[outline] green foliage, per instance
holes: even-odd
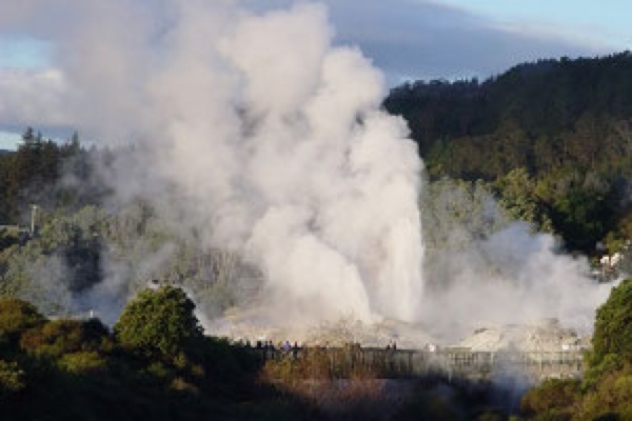
[[[586,419],[617,419],[624,420],[631,419],[632,413],[632,371],[629,366],[617,371],[604,374],[595,385],[595,386],[585,392],[575,415],[575,419],[581,420]]]
[[[152,323],[169,333],[170,322],[179,330],[188,329],[194,333],[178,343],[180,350],[169,355],[158,349],[150,354],[140,350],[133,344],[116,342],[114,336],[99,321],[56,320],[20,329],[22,347],[0,360],[0,414],[8,419],[31,420],[55,420],[78,419],[102,420],[121,419],[182,420],[208,419],[225,420],[275,419],[383,419],[385,413],[397,419],[419,419],[420,415],[432,419],[494,419],[498,411],[486,409],[472,387],[439,380],[417,385],[418,389],[401,400],[384,390],[385,383],[376,372],[361,369],[344,372],[321,348],[307,349],[308,359],[295,359],[290,353],[282,360],[270,362],[263,371],[262,355],[248,346],[231,344],[228,340],[202,336],[192,315],[193,307],[181,290],[170,286],[142,292],[126,309],[129,319],[116,325],[127,328],[140,321]],[[358,357],[356,347],[350,345],[335,351],[335,360],[340,362]],[[157,311],[165,317],[153,317]],[[171,322],[184,319],[187,323]]]
[[[45,319],[32,304],[22,300],[11,298],[0,299],[0,346],[3,343],[13,343],[17,341],[20,335],[28,329],[43,324]]]
[[[80,419],[102,420],[121,419],[183,420],[206,419],[229,420],[264,419],[272,414],[283,419],[301,419],[305,405],[255,381],[260,364],[258,356],[247,348],[235,346],[222,339],[202,337],[197,324],[190,324],[187,328],[193,330],[197,345],[187,354],[179,352],[166,358],[162,353],[139,359],[135,349],[119,346],[110,332],[97,320],[57,320],[44,323],[40,316],[24,323],[10,323],[11,331],[22,336],[22,347],[0,358],[0,413],[3,419],[36,420],[46,419],[53,420]],[[157,311],[162,313],[168,322],[173,321],[167,315],[190,320],[193,308],[182,291],[172,287],[164,287],[150,294],[159,301]],[[31,304],[18,301],[1,301],[4,309],[16,307],[23,310],[17,313],[38,314]],[[143,306],[138,303],[148,294],[142,294],[136,300],[136,310]],[[153,312],[157,307],[143,307],[147,312]],[[147,318],[160,324],[159,319]]]
[[[538,187],[537,183],[529,174],[525,168],[518,168],[511,171],[504,176],[498,179],[494,184],[500,197],[500,205],[507,211],[509,215],[515,219],[529,222],[535,225],[539,231],[549,232],[553,232],[553,224],[549,215],[545,212],[546,206],[539,196],[537,191]]]
[[[110,351],[112,347],[112,342],[109,337],[108,329],[99,321],[94,319],[89,321],[67,320],[58,320],[50,321],[42,325],[32,328],[24,333],[21,338],[20,344],[23,350],[38,355],[46,355],[56,357],[60,357],[66,354],[85,352]]]
[[[107,367],[107,360],[97,352],[93,351],[82,351],[80,352],[67,353],[60,358],[59,365],[62,369],[74,374],[97,373],[102,373],[106,371]]]
[[[534,223],[538,229],[559,234],[568,249],[594,254],[595,244],[609,235],[611,247],[619,247],[631,238],[620,222],[630,210],[627,192],[632,184],[632,99],[632,55],[627,52],[597,59],[549,60],[519,65],[499,76],[480,83],[476,80],[451,82],[439,81],[408,83],[394,89],[385,101],[385,107],[392,113],[402,115],[411,127],[413,139],[418,143],[431,179],[436,180],[446,176],[456,179],[470,181],[482,180],[493,184],[496,194],[511,216]]]
[[[537,414],[541,417],[559,420],[568,420],[572,419],[573,412],[576,410],[575,406],[580,397],[580,381],[572,379],[552,379],[546,381],[538,387],[533,389],[526,393],[521,402],[521,411],[528,415],[533,415]]]
[[[593,345],[592,357],[590,362],[591,368],[598,367],[605,359],[608,355],[612,354],[618,356],[623,362],[632,363],[632,279],[626,279],[618,286],[613,289],[608,300],[598,309],[596,314],[595,329],[592,341]]]
[[[508,221],[500,207],[495,203],[492,192],[484,182],[469,182],[444,178],[428,184],[424,190],[420,205],[424,240],[430,252],[442,252],[446,250],[454,251],[468,249],[474,241],[484,239],[506,226]]]
[[[174,356],[186,350],[202,337],[202,330],[194,313],[195,305],[186,295],[182,289],[170,286],[163,286],[155,290],[149,289],[140,292],[136,298],[128,304],[114,328],[115,335],[122,345],[141,354],[149,356],[161,355]]]
[[[594,123],[594,118],[606,114],[617,116],[629,116],[632,112],[632,84],[628,74],[632,66],[632,56],[627,52],[597,59],[582,58],[575,60],[546,60],[518,65],[501,75],[480,83],[477,79],[451,82],[440,80],[407,83],[394,89],[386,100],[385,105],[390,112],[402,115],[409,121],[414,138],[420,142],[422,153],[426,153],[439,139],[473,137],[495,132],[504,127],[505,136],[521,131],[533,138],[552,138],[558,133],[575,126],[585,131],[600,128]],[[551,141],[550,147],[555,150],[556,144]]]
[[[20,391],[26,387],[26,376],[24,371],[20,368],[16,362],[8,362],[0,359],[0,399]]]
[[[544,420],[563,420],[632,419],[632,326],[630,318],[632,317],[632,279],[627,279],[611,291],[609,299],[597,311],[593,341],[593,350],[587,357],[588,369],[582,381],[570,380],[561,380],[549,381],[540,386],[529,391],[522,400],[522,410],[529,419]]]
[[[26,222],[23,218],[31,203],[47,204],[56,202],[66,207],[82,206],[88,203],[93,203],[99,195],[99,189],[82,189],[71,183],[66,183],[62,186],[57,183],[63,175],[69,180],[75,179],[85,181],[89,179],[93,171],[89,163],[90,157],[89,152],[82,148],[76,135],[69,141],[61,145],[50,139],[45,140],[41,133],[37,133],[29,126],[22,137],[23,142],[15,152],[0,155],[0,196],[4,198],[0,203],[0,224],[7,223],[22,224]]]

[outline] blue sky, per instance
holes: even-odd
[[[425,78],[486,77],[505,70],[510,66],[526,60],[551,57],[604,54],[632,48],[632,25],[628,24],[632,12],[632,2],[621,0],[374,0],[320,0],[328,5],[339,42],[357,44],[395,81],[399,77]],[[47,66],[51,57],[51,46],[21,28],[4,31],[0,19],[0,68],[7,67],[35,68]],[[293,3],[295,0],[245,0],[245,3],[263,10]]]
[[[16,144],[20,138],[19,134],[13,132],[5,131],[0,131],[0,150],[5,149],[14,149]]]
[[[549,27],[553,30],[565,32],[570,36],[587,39],[591,38],[615,46],[629,46],[632,42],[632,32],[629,19],[632,12],[632,5],[629,0],[483,0],[448,0],[441,3],[450,4],[498,21],[510,24],[531,23],[538,25],[544,28]]]
[[[15,68],[30,69],[43,68],[50,64],[51,54],[51,46],[48,42],[26,35],[14,35],[10,34],[8,35],[0,36],[0,68]]]
[[[392,84],[405,79],[487,77],[499,73],[518,63],[543,58],[590,56],[607,54],[632,48],[632,26],[627,22],[632,13],[632,2],[620,0],[391,0],[323,0],[329,7],[339,40],[346,43],[356,43],[384,70]],[[288,4],[292,0],[250,0],[264,8],[271,5]]]
[[[632,25],[627,23],[632,13],[632,2],[621,0],[330,0],[322,0],[329,8],[337,43],[356,45],[382,69],[391,85],[410,79],[415,79],[488,77],[502,72],[516,64],[541,58],[595,56],[632,49]],[[55,67],[54,45],[45,41],[39,28],[52,27],[57,31],[69,24],[67,13],[55,13],[49,0],[24,0],[15,3],[0,1],[0,131],[12,133],[29,122],[48,134],[47,123],[17,118],[19,106],[6,103],[10,97],[15,101],[28,94],[30,86],[36,86],[40,93],[46,81],[55,77],[39,78],[39,85],[28,82],[29,74]],[[242,0],[246,5],[262,11],[290,4],[295,0]],[[26,23],[10,19],[24,11],[23,4],[35,7],[35,18]],[[0,133],[0,148],[13,137]],[[16,83],[20,85],[18,90],[12,88]]]

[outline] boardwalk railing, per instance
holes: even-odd
[[[292,348],[285,351],[273,348],[261,348],[257,350],[264,360],[278,360],[289,358],[299,360],[318,357],[328,365],[328,370],[333,376],[342,378],[348,377],[357,370],[368,370],[383,378],[409,378],[420,377],[434,374],[478,380],[488,380],[505,375],[521,376],[533,382],[538,382],[548,378],[576,378],[582,375],[584,351],[534,352],[503,351],[495,352],[478,352],[463,348],[446,348],[435,351],[415,350],[401,350],[370,348],[361,348],[357,346],[336,348]]]

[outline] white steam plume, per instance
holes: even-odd
[[[517,322],[550,315],[566,318],[589,317],[602,296],[587,281],[583,264],[568,258],[558,258],[548,237],[531,237],[524,228],[512,228],[477,244],[475,249],[455,252],[438,271],[448,275],[444,291],[425,292],[422,272],[424,251],[418,203],[422,165],[403,121],[381,112],[380,105],[385,89],[382,76],[356,48],[334,47],[325,9],[317,4],[301,4],[285,10],[256,14],[239,7],[239,1],[169,0],[146,2],[135,0],[92,2],[73,0],[25,0],[13,5],[0,5],[0,23],[5,29],[36,28],[37,35],[54,41],[57,68],[51,70],[55,83],[37,108],[13,107],[5,101],[18,95],[0,96],[0,120],[52,119],[54,124],[76,126],[81,132],[115,142],[140,141],[151,150],[125,170],[110,174],[121,198],[142,197],[152,201],[184,231],[198,232],[205,247],[229,248],[245,254],[265,273],[264,302],[283,324],[310,324],[347,315],[368,322],[383,317],[422,322],[448,332],[462,333],[474,324]],[[113,265],[111,282],[117,291],[121,279]],[[164,204],[174,193],[166,188],[176,188],[179,202]],[[490,275],[489,267],[502,268]]]
[[[151,160],[145,164],[158,176],[166,178],[182,192],[183,225],[203,233],[204,244],[242,250],[262,270],[267,280],[264,292],[267,305],[283,307],[282,320],[303,323],[349,315],[368,322],[380,316],[414,321],[423,292],[421,273],[423,251],[417,202],[420,186],[421,163],[403,122],[379,110],[385,90],[382,76],[357,49],[334,47],[325,9],[313,3],[255,15],[228,1],[165,1],[151,9],[133,1],[119,1],[78,4],[62,0],[58,6],[73,12],[68,32],[51,27],[64,79],[68,87],[63,101],[68,123],[104,137],[123,141],[138,138],[153,146]],[[148,186],[121,179],[122,190],[144,191]],[[45,2],[30,2],[35,17]],[[24,20],[29,11],[23,5],[17,14]]]

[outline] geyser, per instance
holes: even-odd
[[[235,249],[260,268],[266,280],[259,303],[278,310],[281,323],[312,324],[345,316],[369,322],[385,317],[413,321],[424,289],[421,273],[423,254],[418,203],[422,165],[404,122],[379,109],[385,90],[383,77],[355,47],[335,47],[325,8],[317,4],[300,4],[287,9],[254,14],[229,1],[166,1],[150,6],[131,0],[116,0],[106,6],[63,1],[57,6],[70,12],[63,28],[43,25],[42,30],[55,41],[63,80],[66,123],[83,131],[119,141],[140,140],[151,150],[128,169],[122,169],[114,183],[123,197],[141,197],[161,207],[165,203],[156,197],[164,179],[180,200],[161,210],[201,236],[202,246]],[[45,1],[32,2],[34,15],[45,6]],[[151,175],[137,182],[139,165]],[[17,16],[29,16],[23,6]]]
[[[356,49],[333,47],[324,9],[316,5],[304,5],[260,15],[235,13],[235,24],[211,38],[207,57],[199,68],[200,83],[186,83],[192,92],[183,95],[180,79],[190,77],[190,60],[200,60],[198,51],[189,51],[191,45],[200,41],[187,36],[193,24],[185,19],[174,28],[178,42],[156,75],[160,104],[168,102],[163,123],[168,136],[161,166],[199,208],[195,213],[208,224],[208,241],[216,245],[229,244],[242,251],[263,271],[266,281],[263,300],[268,307],[277,308],[284,323],[314,323],[347,315],[369,322],[376,316],[412,320],[422,292],[422,248],[417,200],[420,186],[421,163],[403,122],[382,112],[379,108],[384,91],[382,77]],[[217,7],[204,6],[207,14]],[[181,16],[199,15],[198,10]],[[191,11],[188,2],[181,10]],[[149,95],[156,95],[150,84]]]
[[[423,324],[445,334],[462,335],[480,323],[516,323],[544,317],[590,320],[595,307],[603,298],[583,275],[585,264],[568,258],[558,259],[550,236],[532,236],[524,226],[509,228],[472,242],[467,250],[447,248],[425,264],[419,208],[422,163],[402,119],[385,114],[379,106],[385,93],[384,78],[356,48],[335,46],[325,7],[311,3],[255,14],[233,1],[190,0],[81,2],[61,0],[52,3],[46,0],[29,0],[4,6],[0,21],[7,30],[28,26],[54,43],[54,67],[46,70],[52,82],[39,78],[36,107],[0,106],[14,121],[74,126],[87,136],[114,142],[137,142],[143,146],[107,177],[120,201],[143,199],[181,233],[190,233],[201,248],[231,250],[258,267],[266,279],[254,306],[266,309],[266,324],[307,326],[343,318],[372,322],[387,319]],[[130,278],[109,258],[104,283],[90,292],[128,293],[121,285]],[[158,265],[176,251],[166,246],[142,263]],[[425,291],[422,270],[424,265],[437,288]],[[64,16],[61,25],[49,16]],[[0,81],[0,90],[13,90]],[[3,95],[10,100],[24,95]]]

